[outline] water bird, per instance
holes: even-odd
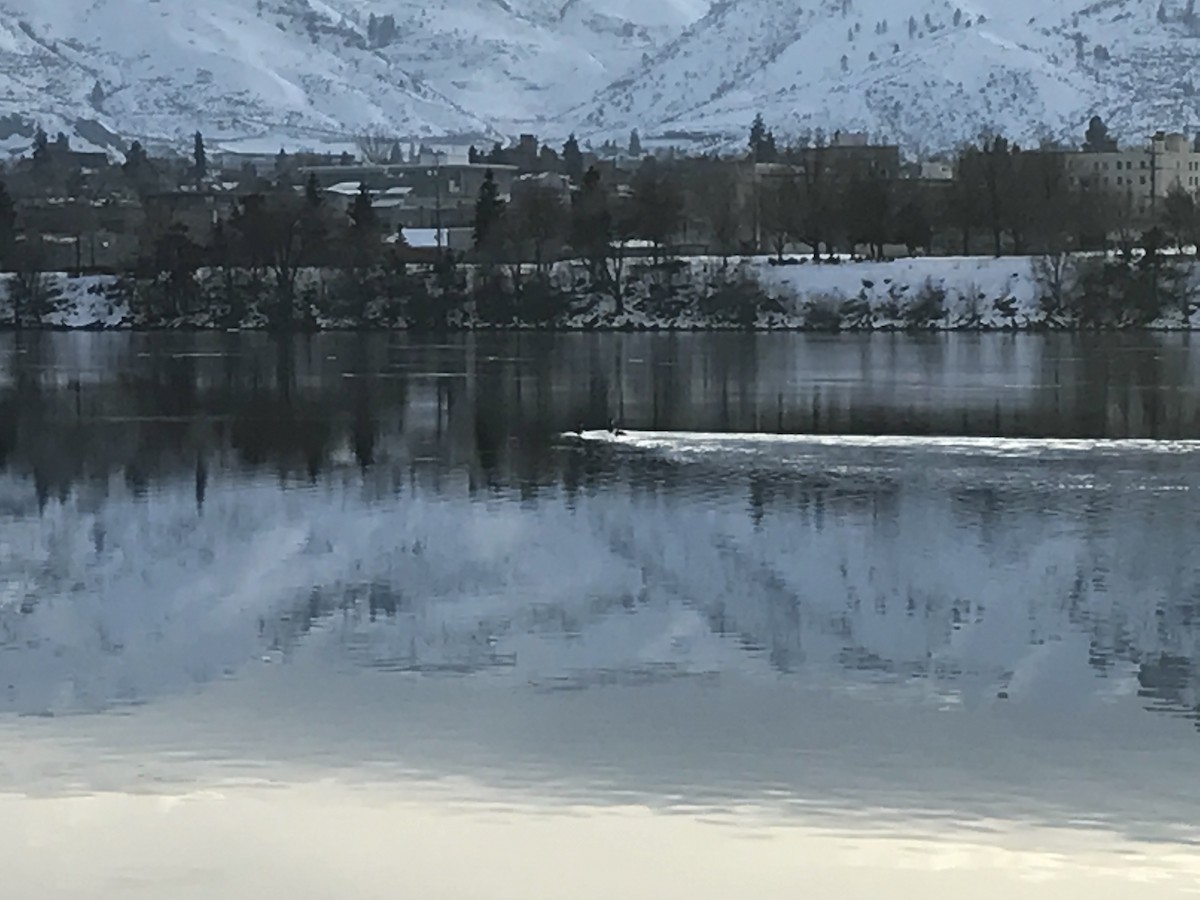
[[[614,419],[610,417],[608,424],[608,430],[611,435],[616,436],[624,436],[626,433],[617,426]]]

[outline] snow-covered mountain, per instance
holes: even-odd
[[[1092,113],[1104,115],[1116,132],[1131,140],[1158,128],[1181,129],[1200,122],[1200,106],[1191,77],[1200,58],[1200,18],[1187,0],[1132,0],[820,0],[783,4],[770,0],[725,0],[639,69],[605,89],[582,110],[591,129],[611,132],[650,122],[660,129],[744,134],[754,111],[761,110],[777,132],[793,135],[816,129],[854,129],[898,141],[912,149],[946,147],[998,128],[1025,140],[1047,137],[1078,138]]]
[[[415,136],[512,134],[526,127],[557,139],[573,129],[596,139],[629,133],[696,132],[739,141],[756,110],[784,137],[815,130],[859,130],[896,140],[913,150],[944,148],[994,128],[1024,139],[1077,136],[1092,113],[1105,115],[1116,132],[1131,140],[1154,128],[1184,129],[1200,123],[1200,105],[1191,74],[1200,60],[1200,17],[1189,0],[722,0],[709,6],[707,0],[430,0],[196,0],[185,4],[154,0],[0,0],[0,146],[26,148],[35,122],[104,145],[107,134],[179,140],[197,127],[226,144],[319,143],[371,132]]]
[[[617,77],[704,12],[703,0],[666,0],[656,3],[526,0],[218,0],[178,3],[152,0],[3,0],[0,4],[0,114],[18,117],[0,123],[0,139],[15,147],[28,147],[35,121],[50,130],[75,130],[93,143],[103,143],[103,129],[126,136],[180,138],[198,127],[219,140],[277,146],[282,137],[314,143],[373,132],[413,136],[517,130],[519,123],[571,107]]]

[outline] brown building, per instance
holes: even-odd
[[[231,192],[193,191],[175,191],[147,195],[143,200],[146,223],[151,227],[165,227],[172,224],[183,225],[192,239],[201,242],[207,240],[212,228],[218,221],[228,219],[238,207],[242,198],[239,194]]]
[[[876,177],[886,179],[897,179],[901,173],[901,157],[898,145],[876,145],[868,143],[865,135],[838,133],[829,145],[797,148],[789,151],[787,161],[800,167],[803,172],[813,174],[827,174],[840,181],[850,181]]]
[[[405,228],[467,227],[473,223],[475,203],[488,172],[492,172],[500,198],[510,198],[517,171],[516,166],[455,163],[435,165],[416,164],[329,166],[310,167],[298,170],[302,180],[314,175],[334,204],[347,211],[362,184],[372,195],[373,205],[385,232]]]
[[[363,164],[299,167],[297,171],[298,180],[302,182],[314,175],[322,188],[345,183],[365,184],[372,192],[401,187],[410,187],[415,196],[435,196],[440,194],[445,197],[466,196],[476,198],[487,171],[491,170],[501,195],[508,195],[517,172],[516,166],[466,163],[416,164],[407,163],[393,165]]]

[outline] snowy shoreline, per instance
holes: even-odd
[[[1084,283],[1083,266],[1106,263],[1102,258],[1076,256],[1055,258],[1007,257],[908,258],[879,262],[843,261],[815,264],[806,260],[779,265],[763,257],[734,259],[692,258],[662,268],[631,260],[621,278],[620,300],[611,288],[596,288],[579,262],[559,263],[539,281],[532,268],[460,266],[451,285],[434,271],[412,270],[387,283],[382,274],[365,283],[369,296],[355,302],[345,294],[365,288],[362,280],[352,286],[345,271],[305,269],[297,275],[289,327],[298,330],[338,330],[749,331],[1026,331],[1103,329],[1200,331],[1200,310],[1195,305],[1200,267],[1190,260],[1170,262],[1175,279],[1171,301],[1161,301],[1150,315],[1123,300],[1121,285],[1100,284],[1110,297],[1093,299],[1096,283]],[[272,330],[280,327],[269,315],[277,300],[271,276],[200,271],[184,284],[188,301],[181,306],[164,280],[56,273],[45,276],[54,307],[24,328],[54,330]],[[12,330],[11,276],[0,296],[0,329]],[[1131,261],[1124,271],[1145,281]],[[1104,316],[1090,314],[1107,302]]]

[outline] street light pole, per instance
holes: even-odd
[[[435,235],[437,251],[440,259],[443,248],[441,209],[441,152],[434,150],[435,172]]]
[[[1151,137],[1150,151],[1151,173],[1151,201],[1150,208],[1152,217],[1157,214],[1158,187],[1157,170],[1157,134]]]

